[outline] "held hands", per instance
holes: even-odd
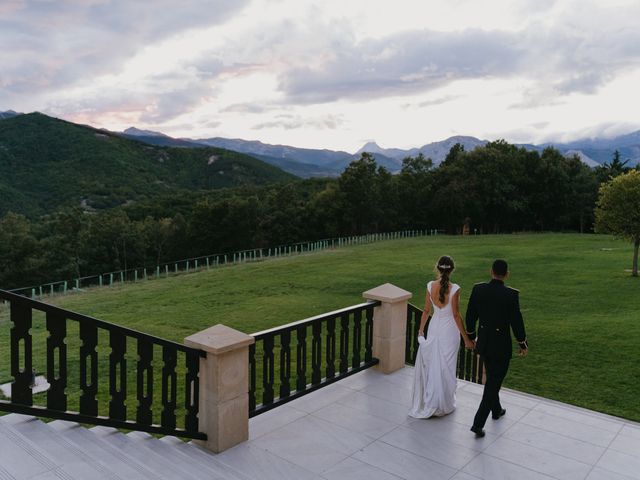
[[[465,336],[464,339],[465,348],[471,350],[475,349],[476,342],[470,339],[469,337]]]

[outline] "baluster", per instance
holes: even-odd
[[[340,345],[340,363],[339,368],[340,374],[344,374],[348,371],[349,363],[348,355],[349,343],[349,317],[347,313],[341,315]]]
[[[125,355],[126,353],[126,336],[116,330],[110,330],[110,344],[111,352],[109,356],[109,389],[111,398],[109,404],[109,417],[113,419],[122,420],[126,420],[126,382],[127,376]]]
[[[256,407],[256,370],[255,347],[255,342],[249,346],[249,411],[251,412],[255,411]]]
[[[46,327],[49,333],[47,340],[47,376],[50,387],[47,393],[47,408],[54,410],[67,411],[67,397],[65,390],[67,383],[67,352],[66,345],[64,341],[66,336],[66,319],[62,315],[51,312],[47,312],[46,317]],[[58,368],[56,373],[56,363]]]
[[[478,363],[478,376],[477,383],[482,384],[484,384],[484,364],[482,356],[476,354],[477,359]]]
[[[29,332],[32,326],[32,311],[29,306],[18,304],[15,300],[11,302],[11,310],[10,317],[13,324],[11,331],[11,374],[13,377],[11,402],[14,403],[31,406],[33,404],[31,387],[33,370],[32,357],[32,337]],[[20,368],[20,364],[21,356],[24,361],[23,369]]]
[[[280,390],[279,395],[281,399],[289,396],[290,394],[291,359],[290,350],[290,344],[291,330],[284,330],[280,336],[281,341],[280,360]]]
[[[419,309],[415,309],[414,314],[413,340],[412,359],[414,365],[417,357],[419,345],[418,338],[418,332],[420,328],[421,317],[423,312]],[[431,319],[431,315],[429,315],[425,324],[424,338],[427,338],[428,333],[428,329],[427,327]]]
[[[370,306],[365,309],[366,320],[365,323],[365,362],[371,362],[372,358],[373,327],[373,311],[374,307]]]
[[[152,423],[152,412],[151,408],[153,400],[153,371],[152,367],[153,351],[153,345],[150,341],[140,338],[137,341],[137,352],[138,356],[137,369],[137,398],[138,402],[136,418],[138,423],[149,425]]]
[[[81,321],[79,330],[81,343],[80,352],[80,388],[82,392],[80,398],[80,413],[93,416],[98,416],[98,410],[97,394],[98,386],[98,355],[96,350],[97,344],[97,328],[95,324]],[[87,368],[87,362],[90,362],[90,368]]]
[[[321,372],[322,356],[321,350],[322,344],[322,324],[319,320],[312,323],[312,384],[316,385],[320,383],[322,376]]]
[[[465,380],[470,381],[471,379],[471,366],[472,360],[471,358],[472,356],[469,351],[463,348],[462,350],[465,352]]]
[[[177,362],[177,351],[175,347],[163,346],[162,392],[162,404],[163,408],[161,414],[161,426],[173,429],[176,427],[176,416],[175,412],[176,408],[177,380],[176,368]]]
[[[412,358],[413,357],[412,348],[414,340],[412,335],[413,331],[413,322],[414,314],[411,306],[409,305],[407,310],[406,327],[405,350],[405,364],[413,365]]]
[[[186,355],[185,393],[185,429],[189,432],[198,432],[199,394],[199,374],[200,358],[198,353],[187,352]]]
[[[306,356],[306,325],[303,325],[297,328],[297,343],[296,370],[297,375],[296,388],[298,392],[306,391],[306,365],[307,361]]]
[[[271,404],[273,402],[274,394],[274,335],[269,335],[263,338],[263,405]]]
[[[457,366],[456,373],[457,371],[457,378],[462,379],[464,379],[464,360],[465,356],[464,349],[459,349],[458,355]]]
[[[361,329],[362,311],[359,309],[354,312],[354,331],[353,335],[352,368],[356,368],[360,366],[361,360],[360,361],[361,343]]]
[[[469,355],[471,359],[471,380],[472,382],[476,382],[477,372],[477,359],[475,353],[471,351],[469,351]],[[461,338],[461,343],[460,348],[465,348],[464,342]]]
[[[335,378],[335,352],[336,342],[335,329],[335,325],[336,317],[330,317],[327,321],[327,325],[326,352],[326,379]]]

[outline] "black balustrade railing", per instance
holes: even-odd
[[[458,378],[480,384],[484,383],[484,371],[482,359],[478,354],[471,350],[466,350],[462,337],[458,354],[456,374]],[[405,353],[405,364],[414,365],[418,350],[419,345],[417,339],[420,322],[423,311],[417,307],[409,303],[407,311],[406,336]],[[425,336],[429,333],[425,326]]]
[[[373,310],[381,302],[371,301],[253,334],[256,341],[249,349],[249,416],[253,417],[379,363],[372,355],[373,331]]]
[[[188,438],[206,439],[206,435],[198,431],[199,389],[198,375],[200,360],[205,352],[37,301],[5,291],[0,290],[0,299],[8,308],[11,325],[9,345],[2,345],[2,350],[10,349],[10,370],[0,363],[0,382],[10,376],[12,380],[10,400],[0,400],[0,410],[38,416]],[[37,372],[45,374],[49,387],[46,393],[33,393],[33,377]]]

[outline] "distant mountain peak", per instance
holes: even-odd
[[[149,130],[145,130],[134,127],[130,127],[122,132],[126,135],[135,136],[158,137],[166,137],[168,136],[162,133]]]
[[[22,114],[13,110],[6,110],[8,111],[4,111],[0,112],[0,119],[5,119],[17,116]]]
[[[355,155],[359,155],[364,152],[371,153],[383,153],[384,149],[378,145],[375,141],[369,141],[362,146],[356,153]]]

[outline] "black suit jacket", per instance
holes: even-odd
[[[501,280],[493,279],[489,283],[478,283],[473,287],[466,312],[466,330],[473,339],[476,328],[476,324],[479,319],[477,335],[476,350],[479,354],[490,357],[501,357],[510,358],[512,354],[512,343],[511,330],[519,343],[526,348],[526,336],[524,324],[519,305],[519,291],[506,286]]]

